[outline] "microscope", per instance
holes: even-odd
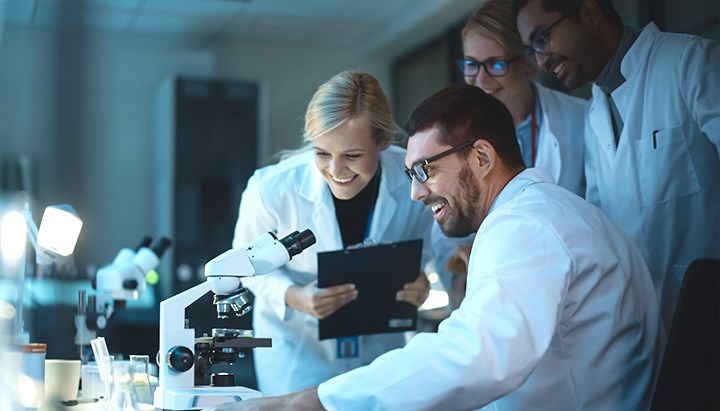
[[[271,232],[267,232],[243,247],[229,250],[208,262],[205,266],[206,281],[160,303],[160,344],[157,361],[159,369],[159,383],[154,395],[154,407],[159,410],[195,410],[227,402],[240,401],[262,396],[259,392],[250,388],[234,386],[234,375],[230,373],[212,373],[213,366],[221,364],[233,364],[237,358],[242,358],[244,351],[254,348],[271,346],[270,338],[255,338],[250,330],[212,329],[212,335],[195,338],[195,330],[186,326],[185,309],[210,291],[214,293],[213,301],[219,318],[228,318],[231,311],[240,317],[251,310],[247,290],[241,286],[241,277],[246,277],[266,274],[286,264],[293,257],[316,242],[314,235],[309,229],[302,232],[296,231],[281,239]],[[211,374],[209,386],[202,384],[207,374]]]
[[[97,333],[105,329],[110,318],[117,309],[125,308],[127,301],[138,299],[140,294],[146,290],[146,275],[157,267],[162,256],[172,243],[170,239],[163,237],[151,248],[152,238],[146,235],[135,249],[122,248],[110,264],[105,265],[98,270],[93,285],[96,294],[86,296],[85,290],[80,290],[78,298],[78,311],[75,317],[76,334],[75,343],[79,348],[80,358],[83,363],[87,362],[89,355],[88,348],[91,340],[97,337]]]

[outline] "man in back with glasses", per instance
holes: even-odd
[[[445,235],[462,236],[477,231],[469,263],[467,293],[460,307],[441,323],[437,333],[419,333],[403,348],[385,353],[366,367],[357,368],[312,388],[291,394],[220,406],[212,410],[468,410],[486,406],[499,411],[542,410],[648,410],[663,337],[649,272],[636,247],[597,208],[553,182],[551,175],[541,168],[525,168],[510,113],[500,101],[471,85],[450,85],[422,102],[412,113],[406,127],[409,137],[404,167],[411,181],[411,197],[429,207]]]
[[[586,149],[585,166],[587,189],[586,198],[605,212],[613,222],[624,230],[640,249],[651,271],[665,329],[669,329],[683,276],[690,263],[700,257],[720,258],[720,102],[720,44],[696,36],[661,32],[652,22],[639,32],[625,26],[609,0],[514,0],[513,15],[529,56],[542,69],[554,75],[568,87],[573,88],[592,82],[592,99],[586,113],[585,140]]]

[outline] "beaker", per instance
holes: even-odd
[[[112,367],[112,392],[106,408],[109,411],[140,411],[134,381],[131,364],[127,362],[119,362],[115,361]]]
[[[130,364],[138,400],[138,403],[153,404],[153,391],[149,375],[149,355],[130,355]]]

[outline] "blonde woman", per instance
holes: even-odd
[[[382,353],[405,345],[402,333],[361,336],[349,343],[358,345],[352,354],[339,349],[337,340],[318,340],[318,319],[325,318],[358,296],[352,283],[320,289],[317,285],[317,253],[339,249],[366,241],[378,243],[423,238],[428,247],[433,218],[425,206],[410,199],[410,184],[404,172],[404,150],[391,144],[397,127],[393,120],[388,101],[377,80],[368,73],[346,71],[338,74],[318,88],[307,108],[304,138],[311,149],[291,156],[274,165],[258,169],[250,179],[242,196],[233,245],[241,246],[266,231],[285,233],[309,227],[318,239],[315,245],[293,259],[284,267],[268,275],[243,280],[243,284],[255,294],[253,322],[256,335],[273,339],[273,347],[255,350],[255,362],[259,388],[264,395],[282,394],[313,386],[351,369],[367,364]],[[396,298],[418,306],[428,297],[429,283],[422,272],[417,279],[398,292]]]
[[[457,61],[466,83],[477,87],[501,101],[511,113],[524,162],[527,167],[544,167],[559,185],[581,196],[585,196],[584,151],[584,115],[586,101],[545,87],[532,81],[536,67],[522,56],[526,51],[511,15],[512,0],[490,0],[482,5],[468,20],[462,32],[463,58]],[[457,307],[464,296],[465,261],[474,235],[464,239],[447,239],[436,226],[433,230],[433,246],[438,256],[436,267],[450,293],[453,307]],[[451,267],[445,262],[457,251],[456,256],[449,259]]]
[[[585,194],[584,161],[584,145],[583,138],[586,101],[545,87],[532,81],[532,77],[535,73],[535,66],[523,57],[526,48],[523,44],[511,16],[511,0],[489,0],[471,16],[462,31],[463,57],[458,63],[466,83],[482,89],[500,100],[509,110],[513,118],[521,150],[526,167],[544,167],[559,185],[581,196]]]

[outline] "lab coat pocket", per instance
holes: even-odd
[[[634,142],[638,144],[637,151],[637,162],[640,185],[640,191],[643,207],[649,206],[675,200],[699,191],[700,185],[684,134],[685,128],[681,126],[653,130]]]

